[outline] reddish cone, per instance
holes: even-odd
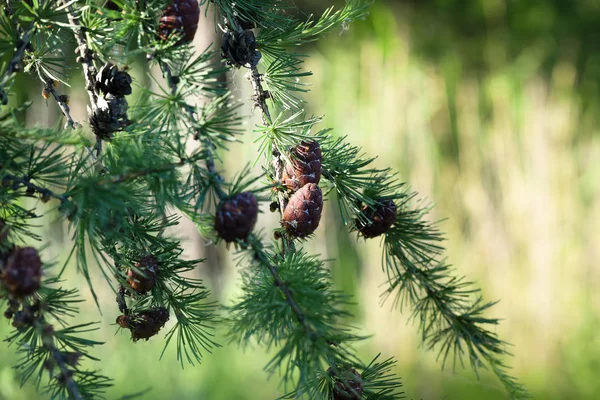
[[[319,143],[314,141],[310,142],[303,141],[292,150],[290,156],[292,164],[287,164],[283,174],[283,184],[293,191],[296,191],[308,183],[318,184],[321,176],[321,149]]]
[[[309,183],[300,189],[290,198],[289,202],[284,211],[282,225],[290,235],[297,237],[304,237],[313,233],[316,229],[320,221],[323,205],[322,193],[320,188],[314,183]]]
[[[117,318],[117,324],[124,328],[130,329],[131,333],[131,337],[134,342],[140,339],[148,340],[152,336],[156,335],[169,319],[169,311],[165,308],[162,307],[140,312],[129,316],[125,315],[122,315]]]
[[[131,288],[139,294],[144,294],[152,290],[156,283],[156,274],[158,270],[158,262],[155,257],[151,255],[147,255],[138,261],[135,266],[141,273],[136,272],[134,269],[129,268],[127,271],[127,281]]]
[[[258,210],[258,202],[254,194],[248,192],[244,192],[220,203],[217,209],[215,220],[215,229],[220,237],[226,241],[231,242],[237,239],[245,239],[252,230],[257,220]]]
[[[362,209],[363,215],[369,219],[372,223],[366,224],[358,219],[356,222],[356,227],[365,238],[373,238],[382,234],[388,231],[395,221],[397,209],[395,203],[391,200],[382,200],[372,208],[365,205]]]
[[[159,23],[160,37],[165,41],[169,36],[175,32],[184,36],[178,44],[191,42],[194,38],[198,25],[200,13],[199,5],[197,0],[172,0],[171,4],[164,11]]]

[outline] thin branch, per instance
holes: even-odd
[[[83,398],[79,391],[77,384],[72,377],[73,371],[68,368],[63,355],[54,345],[50,345],[49,350],[50,354],[55,361],[61,372],[61,381],[66,387],[70,397],[73,400],[83,400]]]
[[[109,176],[104,179],[100,180],[97,184],[101,186],[108,184],[117,184],[132,180],[149,175],[156,173],[167,172],[175,169],[178,167],[193,163],[196,160],[192,159],[182,159],[180,162],[168,164],[159,167],[153,168],[149,168],[134,172],[127,173],[113,176]]]
[[[97,108],[98,97],[95,91],[95,69],[93,63],[93,54],[87,44],[85,32],[85,28],[80,23],[75,14],[72,4],[67,0],[60,1],[67,7],[67,16],[70,24],[74,26],[74,35],[78,45],[75,51],[79,52],[80,59],[79,59],[82,65],[86,84],[86,89],[89,95],[91,103],[93,109]]]
[[[306,321],[305,315],[295,300],[291,291],[279,274],[277,267],[273,265],[263,252],[262,248],[258,248],[247,241],[248,245],[253,249],[255,259],[260,262],[264,267],[265,265],[273,277],[275,286],[277,286],[285,297],[287,303],[295,314],[298,321],[302,326],[312,340],[316,340],[318,334],[312,326]],[[258,244],[261,240],[257,238]]]
[[[35,29],[34,22],[32,22],[21,38],[20,41],[20,45],[17,49],[14,55],[9,64],[6,74],[8,76],[12,75],[13,73],[20,72],[22,60],[24,55],[25,51],[29,45],[32,36]]]
[[[13,75],[22,70],[21,66],[23,57],[25,52],[30,45],[31,39],[35,30],[35,24],[32,22],[19,40],[20,45],[16,49],[15,53],[9,63],[5,73],[0,80],[0,104],[7,104],[8,100],[7,94],[4,91],[4,85],[9,82]],[[17,24],[17,28],[20,29]]]
[[[215,149],[215,146],[207,140],[201,140],[203,146],[211,150],[206,152],[206,159],[205,161],[208,171],[212,174],[216,175],[220,182],[224,179],[216,172],[214,160],[212,153]],[[172,92],[173,95],[175,95],[177,91],[177,82],[172,73],[171,69],[167,63],[163,61],[160,62],[160,67]],[[186,114],[189,121],[193,126],[199,124],[195,115],[195,111],[194,107],[186,103],[185,107]]]
[[[67,0],[62,0],[62,4],[68,8],[67,16],[69,21],[74,27],[74,35],[78,45],[76,51],[80,53],[78,59],[82,65],[86,84],[86,89],[90,98],[92,112],[98,108],[98,97],[95,91],[96,80],[95,75],[96,72],[93,63],[93,53],[89,48],[87,44],[85,32],[85,27],[82,26],[76,16],[72,4]],[[96,144],[95,148],[97,157],[99,156],[102,150],[102,140],[100,136],[96,136]]]
[[[70,109],[67,103],[68,99],[67,95],[62,95],[58,94],[58,93],[54,87],[54,80],[50,79],[45,83],[44,91],[51,94],[57,103],[63,114],[66,117],[67,121],[66,125],[73,129],[76,129],[77,123],[75,122],[70,114]]]
[[[16,184],[24,186],[29,191],[41,194],[43,197],[54,198],[64,203],[69,201],[67,197],[63,195],[55,193],[49,189],[39,186],[33,183],[28,179],[19,177],[9,174],[3,174],[2,181],[11,181]]]

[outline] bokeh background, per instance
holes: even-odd
[[[305,96],[309,113],[325,115],[324,124],[374,156],[378,166],[393,166],[424,200],[437,204],[430,219],[443,221],[440,226],[447,234],[447,260],[483,290],[486,299],[502,299],[489,315],[504,318],[496,332],[512,345],[514,372],[538,399],[600,399],[600,266],[600,127],[600,3],[596,0],[378,0],[368,18],[332,33],[313,46],[301,49],[309,55],[305,66],[314,72],[311,92]],[[420,347],[416,328],[407,322],[408,310],[402,314],[378,303],[382,280],[379,243],[359,241],[347,234],[335,207],[328,205],[316,239],[307,245],[328,260],[337,287],[356,296],[355,324],[373,337],[358,349],[365,359],[379,353],[398,358],[397,372],[403,379],[408,399],[505,399],[505,395],[492,374],[483,373],[478,380],[469,370],[442,371],[433,354]],[[270,399],[282,394],[277,375],[269,379],[262,370],[270,354],[257,346],[244,349],[228,343],[206,356],[203,365],[181,369],[171,348],[159,362],[162,340],[131,344],[127,333],[116,334],[114,298],[106,288],[100,316],[90,301],[81,305],[80,321],[101,321],[101,329],[93,336],[107,343],[94,354],[103,359],[99,366],[117,381],[106,397],[110,399],[151,387],[143,399]],[[240,286],[231,253],[221,246],[215,248],[197,235],[190,224],[185,224],[175,233],[185,239],[188,257],[208,257],[198,271],[222,303],[231,304]],[[30,385],[20,388],[14,372],[15,351],[0,343],[0,399],[42,399]],[[57,105],[41,100],[40,88],[21,77],[18,98],[34,100],[30,123],[51,124],[58,119]],[[222,156],[228,172],[232,174],[257,156],[251,129],[258,116],[249,108],[243,111],[251,117],[243,143]],[[70,246],[66,229],[50,215],[39,229],[48,242],[47,258],[60,263]],[[243,70],[234,74],[233,92],[243,100],[250,96]],[[195,42],[199,50],[217,36],[206,19]],[[76,120],[84,120],[85,93],[71,93]],[[294,1],[306,13],[323,11],[326,1]],[[90,298],[80,277],[72,275],[68,285],[83,287],[83,298]],[[265,211],[262,226],[273,227],[277,221]],[[5,336],[10,326],[0,323],[0,336]],[[149,84],[139,75],[137,84]]]

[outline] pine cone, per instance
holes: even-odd
[[[164,11],[159,23],[160,38],[166,40],[175,32],[184,35],[178,43],[179,44],[191,42],[194,38],[198,25],[200,13],[200,9],[197,0],[172,0],[171,4]]]
[[[328,373],[334,377],[335,382],[333,390],[333,400],[361,400],[363,392],[363,383],[361,375],[353,368],[339,371],[337,376],[333,369],[334,368],[329,368]]]
[[[138,341],[140,339],[144,339],[148,340],[152,336],[156,335],[169,319],[169,313],[167,309],[163,307],[162,307],[140,312],[129,316],[125,315],[122,315],[117,318],[117,324],[124,328],[130,329],[131,333],[131,337],[134,342]]]
[[[255,196],[250,192],[244,192],[220,203],[217,209],[215,220],[215,229],[220,237],[228,242],[246,238],[253,228],[257,220],[258,212],[258,202]]]
[[[321,189],[315,183],[309,183],[296,192],[290,199],[284,211],[282,224],[289,234],[296,237],[304,237],[313,233],[319,225],[323,206],[323,202]]]
[[[314,141],[310,142],[303,141],[291,151],[291,165],[287,164],[282,177],[283,184],[293,191],[296,191],[308,183],[318,184],[321,176],[321,149],[319,143]]]
[[[375,205],[375,208],[368,207],[366,205],[362,207],[362,214],[373,222],[366,224],[360,220],[356,220],[356,227],[365,238],[374,238],[388,231],[395,221],[397,209],[395,203],[391,200],[383,200]]]
[[[42,273],[42,264],[40,258],[36,249],[32,247],[15,247],[9,255],[6,263],[6,267],[2,275],[5,286],[12,295],[19,298],[27,296],[32,294],[40,288]]]
[[[142,274],[137,272],[132,268],[127,269],[127,281],[131,288],[139,294],[144,294],[152,290],[156,283],[156,274],[158,270],[158,261],[153,255],[147,255],[138,261],[135,266]]]
[[[98,107],[94,109],[90,116],[89,122],[94,134],[104,140],[110,140],[113,136],[114,132],[124,129],[130,122],[128,119],[126,112],[128,108],[128,104],[124,97],[117,96],[110,94],[105,99],[99,98],[98,101]]]
[[[242,30],[244,31],[227,32],[223,35],[222,40],[221,52],[222,58],[228,59],[228,64],[238,67],[245,66],[255,66],[262,55],[257,50],[257,45],[254,33],[250,30]]]
[[[96,89],[101,91],[106,94],[110,93],[116,96],[121,96],[130,95],[132,92],[131,84],[132,80],[129,74],[124,71],[119,71],[118,67],[111,63],[107,63],[103,66],[102,66],[96,76]]]

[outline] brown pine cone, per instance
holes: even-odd
[[[335,382],[333,390],[333,400],[361,400],[363,392],[363,383],[361,375],[353,368],[340,371],[338,371],[339,376],[336,375],[332,367],[328,371],[330,375],[334,376]]]
[[[138,261],[135,266],[142,274],[137,272],[133,269],[129,268],[127,270],[127,281],[131,288],[139,294],[144,294],[152,290],[156,283],[156,274],[158,270],[158,261],[153,255],[147,255]]]
[[[166,40],[175,32],[184,35],[178,43],[179,44],[191,42],[194,38],[198,25],[200,13],[200,9],[197,0],[172,0],[171,4],[164,10],[161,18],[159,27],[161,39]]]
[[[32,247],[15,247],[9,255],[6,263],[6,267],[1,277],[6,287],[11,294],[18,298],[27,296],[32,294],[40,288],[42,273],[42,265],[41,260],[36,249]]]
[[[297,237],[304,237],[313,233],[319,225],[323,206],[323,202],[321,189],[315,183],[309,183],[297,191],[290,199],[284,211],[282,225],[290,235]]]
[[[360,220],[356,220],[356,227],[365,238],[374,238],[388,231],[395,221],[397,209],[395,203],[391,200],[383,200],[375,205],[375,208],[368,207],[366,205],[362,207],[362,214],[373,222],[366,224]]]
[[[244,192],[220,203],[217,209],[215,220],[215,229],[220,237],[226,241],[231,242],[237,239],[245,239],[252,230],[257,220],[258,212],[258,202],[255,196],[250,192]]]
[[[152,336],[156,335],[169,319],[169,313],[167,309],[162,307],[140,312],[129,316],[125,315],[119,316],[115,322],[123,328],[131,329],[131,337],[134,342],[138,341],[140,339],[148,340]]]
[[[303,141],[292,150],[290,156],[292,164],[287,164],[282,177],[283,184],[293,191],[296,191],[308,183],[318,184],[321,176],[321,149],[319,143],[314,141],[310,142]]]

